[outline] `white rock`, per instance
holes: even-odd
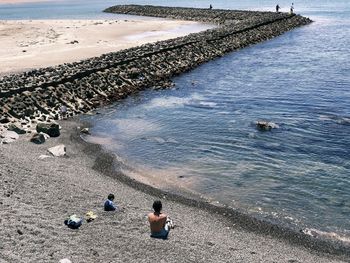
[[[86,134],[91,134],[89,132],[89,128],[84,128],[80,130],[80,132]]]
[[[54,147],[49,148],[48,150],[52,155],[57,157],[64,156],[66,153],[66,149],[65,145],[61,144],[62,145],[58,145]]]
[[[16,140],[9,138],[3,138],[0,142],[0,144],[8,144],[13,142]]]
[[[61,263],[73,263],[67,258],[63,258],[65,259],[62,259],[58,262]]]
[[[7,138],[11,139],[16,140],[20,137],[19,136],[16,132],[12,131],[6,131],[2,133],[1,136],[3,138]]]
[[[41,134],[44,136],[45,140],[47,140],[51,137],[47,134],[42,132],[38,133]]]
[[[41,159],[51,158],[51,156],[45,155],[41,155],[40,154],[39,159],[43,160]]]

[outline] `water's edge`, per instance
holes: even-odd
[[[85,153],[95,158],[93,169],[104,175],[111,177],[137,190],[154,196],[158,198],[171,200],[185,205],[198,208],[209,212],[218,214],[226,218],[233,223],[236,227],[240,227],[245,230],[254,232],[259,234],[271,236],[275,238],[281,239],[293,245],[302,246],[313,251],[325,253],[325,256],[335,255],[338,256],[343,260],[350,260],[350,246],[342,242],[325,238],[321,236],[316,238],[306,234],[302,230],[292,226],[286,226],[282,221],[280,224],[272,223],[266,220],[245,213],[238,209],[219,204],[212,203],[203,198],[185,193],[166,191],[152,186],[136,180],[119,171],[117,168],[122,164],[118,162],[115,154],[106,150],[100,145],[85,141],[77,128],[76,130],[71,132],[71,140],[77,141],[83,145]],[[77,120],[77,126],[92,127],[91,123],[85,120]]]

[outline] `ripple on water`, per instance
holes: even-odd
[[[206,64],[189,73],[174,79],[177,89],[160,91],[145,91],[139,96],[130,98],[107,110],[98,117],[90,117],[95,125],[92,131],[93,135],[112,137],[112,143],[124,145],[116,151],[147,178],[165,177],[174,185],[178,184],[208,197],[245,210],[251,213],[273,218],[308,229],[321,235],[329,235],[341,240],[349,238],[350,220],[350,160],[350,81],[348,60],[350,62],[349,39],[350,31],[347,20],[343,21],[327,15],[326,20],[296,30],[270,41],[242,50]],[[257,130],[255,123],[258,119],[276,123],[280,128],[264,132]]]

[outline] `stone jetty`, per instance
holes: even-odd
[[[87,112],[126,97],[130,94],[148,88],[165,88],[171,86],[171,77],[190,70],[199,65],[228,53],[278,36],[294,28],[311,23],[310,19],[298,15],[283,13],[261,12],[183,8],[127,5],[109,7],[105,12],[128,14],[146,16],[164,17],[174,19],[192,20],[216,24],[216,28],[174,39],[162,41],[107,54],[73,63],[68,63],[53,67],[39,69],[19,74],[10,75],[0,78],[0,125],[7,127],[11,122],[22,128],[29,129],[35,122],[49,122],[63,118],[60,110],[63,106],[65,110],[64,115],[68,117]]]

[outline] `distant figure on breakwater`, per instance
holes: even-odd
[[[161,213],[162,208],[162,204],[160,200],[156,200],[155,202],[154,200],[153,206],[154,212],[148,214],[148,220],[150,224],[151,232],[151,237],[156,238],[167,239],[170,229],[174,227],[172,222],[165,213]]]
[[[280,6],[277,4],[276,7],[276,12],[279,13]]]
[[[114,194],[109,194],[106,201],[105,200],[104,206],[104,210],[107,211],[113,211],[117,210],[117,206],[113,203],[115,197]]]
[[[67,115],[67,107],[64,105],[63,104],[60,108],[60,113],[63,119],[66,119]]]
[[[211,4],[210,5],[209,9],[212,9],[213,8]]]
[[[294,12],[294,4],[293,2],[290,8],[290,14],[293,14]]]

